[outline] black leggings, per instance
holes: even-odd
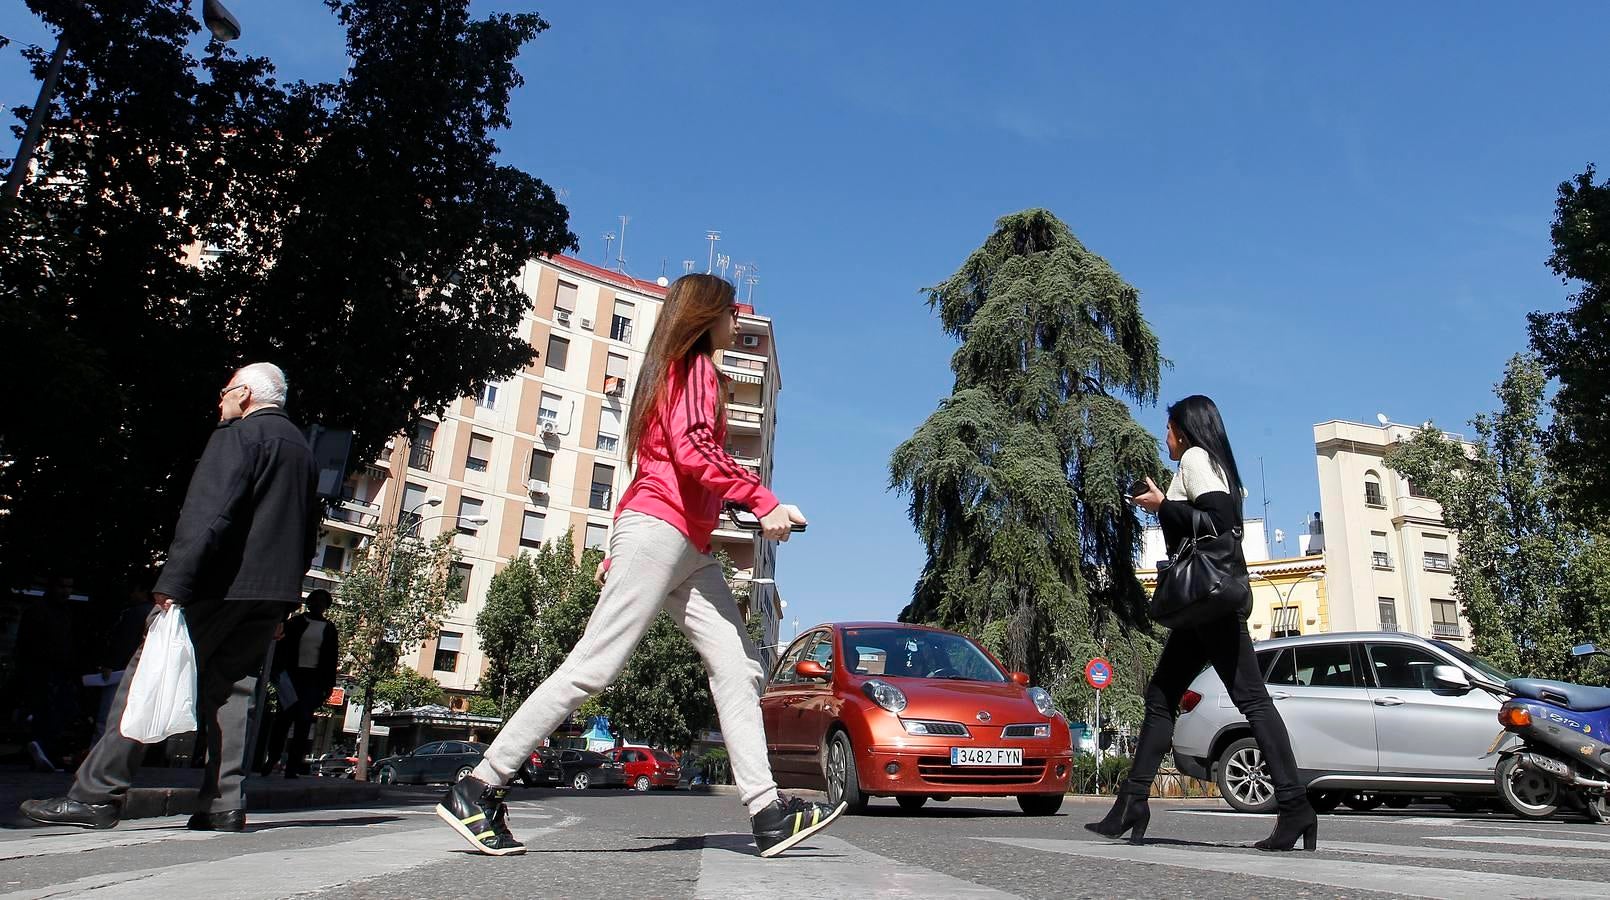
[[[1299,783],[1288,731],[1267,692],[1245,623],[1236,616],[1228,616],[1201,626],[1174,630],[1168,636],[1155,671],[1145,692],[1145,716],[1128,782],[1135,789],[1149,789],[1165,753],[1171,748],[1180,697],[1210,661],[1238,708],[1248,720],[1273,783],[1277,800],[1290,802],[1305,796],[1305,789]]]

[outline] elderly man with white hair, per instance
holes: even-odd
[[[188,825],[195,830],[243,831],[246,732],[259,669],[277,626],[301,599],[300,583],[314,551],[318,524],[317,469],[305,437],[284,410],[287,388],[284,372],[270,363],[255,363],[237,370],[219,394],[220,421],[192,475],[163,569],[152,591],[158,609],[183,606],[198,665],[197,714],[207,734],[207,765],[198,810]],[[23,814],[40,823],[95,828],[114,827],[145,746],[109,727],[78,771],[67,796],[22,803]],[[122,680],[108,715],[108,723],[121,722],[132,678]],[[127,668],[136,669],[138,652]]]

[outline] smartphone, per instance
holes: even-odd
[[[761,528],[760,519],[748,509],[738,504],[727,504],[724,511],[734,524],[741,530],[759,532]],[[792,532],[804,532],[808,526],[801,524],[794,524],[790,527]]]
[[[1142,495],[1148,492],[1149,488],[1146,481],[1144,479],[1132,482],[1124,494],[1124,500],[1133,501],[1135,497]]]

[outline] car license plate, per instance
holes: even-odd
[[[952,747],[950,753],[950,765],[955,766],[1023,766],[1023,748],[970,748]]]

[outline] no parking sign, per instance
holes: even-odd
[[[1103,658],[1098,657],[1090,660],[1085,669],[1085,677],[1090,687],[1098,691],[1102,690],[1111,684],[1113,673],[1110,663]]]

